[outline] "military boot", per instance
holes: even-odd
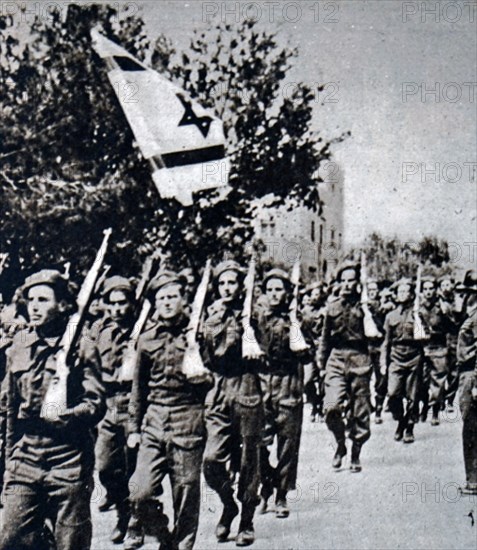
[[[360,462],[360,458],[361,444],[357,443],[358,442],[353,442],[351,453],[351,458],[350,471],[353,473],[357,473],[361,471],[362,467]]]

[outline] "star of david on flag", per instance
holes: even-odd
[[[193,204],[193,194],[197,191],[227,186],[230,166],[225,153],[225,139],[222,121],[205,109],[196,101],[191,99],[186,92],[168,80],[158,72],[146,66],[120,46],[93,29],[91,33],[94,48],[98,55],[105,60],[108,68],[108,77],[114,89],[143,156],[149,161],[152,167],[152,178],[162,198],[174,198],[186,206]]]

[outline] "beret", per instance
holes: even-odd
[[[160,289],[167,285],[173,284],[177,284],[183,287],[185,286],[187,282],[186,278],[182,275],[177,273],[170,270],[163,270],[158,273],[150,282],[148,288],[148,292],[156,293]]]
[[[341,279],[341,276],[344,271],[349,269],[353,269],[354,270],[359,274],[361,267],[360,263],[358,262],[348,261],[344,261],[338,268],[336,274],[336,279]]]
[[[283,270],[278,268],[276,268],[269,270],[264,276],[263,280],[263,284],[264,286],[267,282],[267,281],[273,278],[277,278],[283,280],[286,284],[290,285],[290,278],[287,272]]]
[[[101,294],[104,296],[108,295],[111,292],[115,290],[122,290],[132,294],[133,290],[133,286],[130,280],[124,277],[116,275],[108,278],[104,281],[102,290]]]
[[[244,275],[244,270],[236,261],[232,260],[227,260],[219,263],[214,269],[214,278],[218,279],[221,275],[227,271],[234,271],[240,274],[240,275]]]
[[[42,285],[46,285],[56,287],[60,284],[67,285],[67,279],[58,270],[50,269],[44,269],[27,277],[21,289],[24,296],[26,291],[35,286]]]

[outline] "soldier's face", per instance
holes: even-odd
[[[155,306],[158,317],[164,319],[171,319],[179,315],[183,311],[184,303],[181,286],[176,284],[171,284],[163,287],[158,290],[155,297]]]
[[[311,293],[311,299],[312,303],[316,303],[322,300],[323,295],[322,294],[322,290],[319,288],[314,288]]]
[[[234,300],[238,295],[239,291],[239,285],[238,274],[234,271],[226,271],[221,274],[218,280],[218,292],[221,299],[225,302],[230,302]]]
[[[120,290],[112,290],[109,296],[108,307],[110,317],[113,321],[120,322],[126,318],[130,311],[131,306],[126,294]]]
[[[445,294],[450,294],[452,290],[452,281],[448,279],[443,279],[440,284],[440,288],[444,295]]]
[[[403,285],[399,285],[397,289],[396,300],[399,303],[404,303],[410,300],[411,296],[411,288],[406,284],[401,284]]]
[[[423,296],[427,299],[432,299],[435,295],[435,287],[433,283],[431,282],[424,282],[423,287]]]
[[[276,278],[271,278],[273,279],[268,280],[266,286],[266,295],[268,302],[271,307],[276,307],[280,305],[284,302],[286,293],[284,282],[280,279]]]
[[[368,298],[371,300],[376,300],[378,296],[378,289],[377,285],[373,283],[374,284],[370,284],[367,286],[368,294]]]
[[[347,269],[342,272],[341,276],[340,285],[340,291],[341,295],[346,296],[350,295],[356,292],[357,286],[357,272],[353,269]]]
[[[29,289],[27,299],[27,309],[30,323],[38,327],[44,326],[56,318],[60,312],[60,306],[55,294],[53,288],[47,285],[38,285]]]

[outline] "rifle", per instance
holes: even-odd
[[[290,350],[294,352],[301,352],[309,349],[309,345],[306,342],[301,329],[301,325],[298,319],[298,304],[299,292],[300,270],[300,262],[298,258],[293,266],[291,278],[291,282],[293,286],[293,297],[290,306],[290,312],[291,328],[295,327],[296,333],[293,337],[290,329]]]
[[[134,373],[137,362],[137,345],[139,337],[146,322],[152,307],[151,301],[145,299],[142,304],[139,315],[130,335],[128,343],[123,355],[121,368],[119,374],[119,382],[129,382],[133,380]],[[156,255],[152,255],[146,260],[140,281],[136,288],[135,297],[137,302],[140,303],[144,296],[153,268],[156,259]]]
[[[249,360],[258,359],[264,354],[257,341],[254,329],[251,325],[252,306],[253,296],[256,265],[256,261],[254,256],[252,256],[244,283],[245,291],[245,296],[242,314],[242,326],[243,330],[242,335],[242,357]]]
[[[1,253],[0,256],[0,274],[3,272],[4,268],[9,256],[9,253]]]
[[[109,238],[112,232],[111,228],[104,231],[104,237],[93,264],[85,278],[77,298],[78,311],[70,317],[60,343],[60,348],[56,355],[56,371],[51,380],[45,395],[40,413],[40,417],[52,422],[58,421],[61,412],[64,412],[67,408],[67,380],[70,370],[68,364],[71,352],[74,348],[80,335],[86,312],[107,250]]]
[[[196,291],[193,303],[186,337],[187,345],[182,364],[182,372],[190,383],[198,384],[210,380],[211,375],[204,365],[200,355],[199,346],[197,342],[197,334],[204,304],[211,273],[211,261],[208,259],[205,266],[201,281]]]
[[[414,325],[413,326],[413,334],[414,340],[420,341],[428,339],[426,332],[419,313],[420,311],[420,303],[421,281],[421,273],[422,269],[420,264],[417,270],[415,297],[413,308]]]
[[[368,305],[369,299],[367,289],[367,275],[366,256],[363,251],[361,254],[361,301],[361,307],[364,314],[364,332],[366,337],[372,339],[378,339],[383,336],[377,327]]]

